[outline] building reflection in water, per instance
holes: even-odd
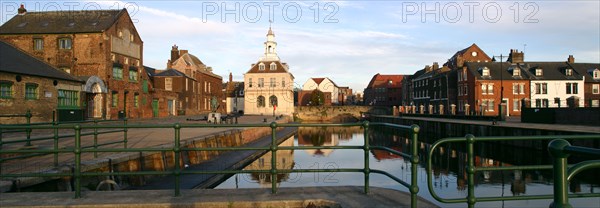
[[[447,188],[449,183],[456,183],[456,189],[462,192],[467,191],[467,175],[466,171],[467,163],[467,156],[463,143],[457,143],[442,145],[434,151],[432,162],[433,185],[438,189]],[[530,149],[492,143],[481,143],[475,145],[475,155],[474,162],[476,167],[494,167],[520,165],[532,165],[551,164],[551,160],[546,151],[534,150]],[[536,184],[550,184],[552,176],[551,171],[543,171],[513,170],[511,171],[478,171],[475,176],[475,185],[486,184],[497,185],[501,185],[502,189],[510,184],[510,190],[514,196],[519,195],[526,194],[527,185]],[[402,152],[410,154],[410,140],[406,137],[394,135],[396,132],[379,129],[370,134],[370,145],[384,146]],[[378,160],[404,160],[400,156],[381,150],[371,150],[374,157]],[[419,142],[420,167],[425,168],[427,160],[427,155],[432,145],[425,142]],[[574,179],[569,185],[569,190],[574,193],[581,192],[581,181]],[[597,179],[589,179],[592,181],[597,181]]]
[[[294,150],[277,150],[276,165],[278,170],[291,170],[294,166]],[[271,168],[272,155],[270,151],[268,152],[244,168],[244,170],[270,170]],[[266,188],[271,187],[271,175],[268,173],[254,173],[248,174],[251,181],[257,182],[261,187]],[[277,183],[278,187],[282,181],[286,181],[290,180],[290,173],[278,173],[277,176]],[[282,147],[287,147],[294,146],[294,140],[292,135],[291,137],[282,142],[279,146]]]
[[[298,146],[338,146],[340,141],[348,141],[352,139],[353,134],[361,133],[362,132],[361,128],[357,126],[358,127],[298,127]],[[312,149],[304,151],[313,156],[319,156],[326,157],[334,151],[333,149]]]

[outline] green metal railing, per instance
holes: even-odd
[[[525,200],[554,199],[554,207],[571,207],[568,204],[568,198],[591,197],[600,197],[600,193],[591,193],[569,194],[567,192],[568,181],[576,174],[586,169],[595,168],[600,168],[600,160],[594,160],[582,162],[572,167],[567,170],[567,158],[570,153],[580,153],[600,155],[600,150],[590,148],[569,146],[564,139],[600,139],[600,135],[567,135],[545,136],[523,136],[501,137],[476,137],[469,134],[463,137],[444,138],[433,143],[428,153],[427,170],[427,178],[428,188],[433,198],[443,203],[467,203],[470,208],[478,202],[504,201],[511,200]],[[552,170],[554,171],[554,194],[540,195],[516,196],[488,197],[476,197],[475,192],[475,173],[481,171],[531,170]],[[475,156],[475,142],[506,141],[535,140],[552,140],[556,139],[549,144],[548,150],[555,158],[553,165],[531,165],[511,166],[489,167],[476,167],[474,162]],[[432,160],[434,151],[444,143],[463,143],[466,145],[467,163],[466,171],[467,175],[467,183],[468,189],[466,198],[455,198],[449,199],[440,197],[435,191],[432,184]]]
[[[138,124],[108,125],[83,125],[79,124],[55,125],[1,126],[6,129],[52,129],[56,132],[60,129],[72,129],[75,146],[71,148],[60,149],[56,148],[49,150],[36,149],[6,150],[0,149],[0,154],[27,153],[53,154],[66,153],[72,153],[75,159],[73,172],[69,173],[28,173],[12,174],[0,172],[0,178],[33,177],[74,177],[75,198],[81,198],[82,177],[115,176],[174,175],[174,196],[180,196],[181,175],[200,174],[228,174],[251,173],[265,173],[271,175],[271,193],[277,193],[277,174],[283,173],[308,172],[312,173],[323,172],[351,172],[364,174],[364,192],[369,194],[369,186],[370,174],[375,173],[387,176],[408,189],[411,195],[411,207],[417,207],[417,196],[419,189],[417,182],[419,160],[418,149],[418,139],[419,129],[417,125],[409,126],[386,123],[371,122],[338,124],[301,124],[295,123],[279,124],[274,122],[269,124],[179,124],[169,125],[165,124],[143,125]],[[568,195],[566,191],[567,183],[574,175],[586,169],[600,167],[600,161],[596,160],[582,162],[567,169],[566,158],[571,154],[578,154],[599,155],[598,150],[589,148],[569,146],[560,140],[551,142],[548,149],[555,158],[554,167],[550,165],[532,165],[503,167],[476,167],[474,163],[475,153],[475,142],[534,140],[570,139],[600,139],[600,135],[523,136],[513,137],[476,137],[470,134],[464,137],[447,138],[439,140],[432,145],[428,153],[427,167],[427,180],[429,192],[437,200],[443,203],[467,203],[469,207],[473,207],[478,202],[484,202],[510,200],[555,199],[554,207],[569,207],[568,197],[600,197],[599,193],[572,194]],[[554,194],[542,195],[498,197],[476,197],[475,192],[474,174],[479,171],[534,170],[555,170]],[[445,199],[436,194],[432,185],[432,163],[433,153],[436,148],[445,143],[462,143],[466,146],[468,167],[466,167],[468,188],[468,194],[466,198]],[[81,155],[85,153],[105,153],[107,152],[172,152],[174,156],[174,166],[172,170],[125,172],[82,172]],[[195,128],[239,128],[241,127],[268,127],[271,131],[271,142],[269,146],[263,147],[217,147],[195,148],[181,147],[181,130]],[[182,170],[181,165],[181,153],[187,151],[241,151],[250,150],[271,151],[271,169],[263,170]],[[364,151],[364,163],[363,168],[310,169],[278,169],[277,162],[277,150],[302,150],[304,149],[355,149]],[[364,144],[351,146],[278,146],[276,132],[279,127],[354,127],[359,125],[364,131]],[[409,159],[411,164],[411,177],[409,182],[404,181],[385,171],[370,168],[369,159],[370,150],[383,150]],[[173,129],[173,142],[172,147],[161,147],[127,148],[127,129],[144,129],[147,128]],[[394,129],[394,133],[408,135],[410,142],[409,153],[400,152],[384,146],[374,146],[369,144],[370,128],[375,126],[388,127]],[[124,148],[102,148],[95,142],[92,148],[81,146],[82,136],[89,135],[81,132],[86,129],[93,129],[95,133],[99,129],[124,129]],[[0,163],[6,159],[0,159]]]
[[[38,141],[53,140],[53,150],[59,150],[59,139],[69,138],[73,138],[76,134],[67,134],[59,135],[59,129],[65,129],[57,127],[61,125],[71,126],[76,124],[91,123],[95,126],[92,132],[81,133],[81,136],[93,135],[93,145],[81,147],[84,148],[92,148],[96,149],[101,146],[105,146],[118,143],[123,143],[125,149],[127,146],[127,126],[128,122],[127,118],[120,120],[92,120],[72,122],[60,122],[56,121],[50,122],[30,123],[31,114],[28,110],[27,114],[21,115],[27,117],[27,122],[25,125],[21,124],[0,125],[0,151],[5,144],[25,143],[24,146],[28,147],[32,146],[31,142]],[[54,154],[54,166],[58,166],[58,152],[46,153],[48,152],[38,152],[40,153],[22,154],[17,156],[2,158],[0,159],[0,163],[4,161],[27,158],[27,157],[40,156],[48,154]],[[123,140],[103,143],[98,143],[98,135],[111,133],[115,133],[117,132],[123,132]],[[51,136],[46,136],[31,138],[31,133],[33,129],[49,129],[53,130]],[[98,124],[110,122],[121,122],[123,125],[119,128],[112,130],[106,130],[100,131],[97,129],[105,129]],[[20,132],[26,132],[26,136],[25,139],[13,139],[7,140],[3,138],[3,133],[17,133]],[[13,115],[0,115],[3,117],[9,117]],[[29,128],[34,126],[39,126],[42,128]],[[94,153],[94,157],[97,157],[97,153]]]
[[[11,129],[24,128],[35,129],[73,129],[75,144],[73,148],[46,150],[27,149],[23,150],[0,150],[0,154],[23,153],[41,153],[45,154],[74,153],[75,162],[73,173],[22,173],[18,174],[0,173],[0,178],[33,177],[74,177],[75,198],[81,198],[81,177],[100,176],[131,176],[154,175],[174,175],[174,196],[180,196],[180,175],[185,174],[227,174],[250,173],[270,173],[272,182],[271,193],[277,193],[277,174],[282,173],[305,172],[364,172],[364,192],[369,194],[369,177],[372,172],[385,175],[409,189],[411,196],[412,207],[417,207],[417,203],[419,188],[417,184],[417,175],[419,159],[417,148],[419,127],[415,125],[407,126],[385,123],[371,123],[367,122],[361,123],[331,124],[299,124],[295,123],[279,124],[274,122],[269,124],[185,124],[163,125],[78,125],[28,126],[6,126],[2,128]],[[117,172],[82,172],[81,161],[81,154],[86,153],[111,152],[169,152],[174,152],[174,166],[173,170],[155,171]],[[221,170],[217,171],[181,170],[180,155],[182,151],[241,151],[243,150],[255,150],[270,151],[272,156],[271,166],[270,170]],[[271,127],[271,144],[267,147],[220,147],[198,148],[181,148],[181,130],[188,128],[238,128],[240,127]],[[173,148],[164,147],[128,148],[125,144],[124,148],[86,148],[81,146],[82,129],[116,129],[124,127],[128,129],[158,128],[167,129],[173,129]],[[364,153],[364,168],[313,169],[278,169],[276,159],[278,150],[295,150],[298,149],[362,149]],[[360,126],[364,128],[364,145],[358,146],[328,146],[278,147],[276,135],[277,128],[282,127],[351,127]],[[372,148],[382,150],[410,159],[412,176],[410,182],[406,182],[384,171],[370,168],[369,161],[369,152]],[[386,147],[369,145],[369,126],[383,126],[396,129],[398,133],[408,134],[411,139],[411,154],[400,152]]]

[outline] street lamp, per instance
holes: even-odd
[[[493,62],[497,61],[494,59],[497,57],[501,58],[500,59],[500,76],[501,80],[500,93],[499,111],[498,118],[499,121],[503,121],[504,119],[504,115],[503,110],[502,112],[504,102],[503,95],[503,58],[504,58],[502,54],[499,56],[493,56],[492,61]]]

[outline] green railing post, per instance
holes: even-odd
[[[274,195],[277,191],[277,186],[276,188],[277,182],[277,169],[276,162],[277,164],[276,155],[277,150],[276,133],[277,123],[273,121],[270,125],[271,131],[271,147],[270,147],[272,159],[271,157],[271,171],[270,169],[272,185],[271,186],[271,191]]]
[[[173,153],[174,151],[174,166],[175,186],[175,195],[176,197],[180,196],[180,176],[181,172],[180,167],[180,131],[181,127],[179,123],[176,123],[174,126],[175,133],[174,144]]]
[[[2,138],[3,136],[2,135],[3,129],[1,127],[3,125],[0,125],[0,151],[1,150],[3,145]]]
[[[53,147],[55,152],[54,153],[54,166],[58,166],[58,143],[59,145],[58,138],[58,123],[53,119],[53,124],[52,122],[53,128]]]
[[[124,148],[127,149],[128,142],[127,137],[128,128],[127,127],[127,120],[129,119],[125,118],[124,119],[124,138],[123,142],[124,144]]]
[[[74,126],[75,134],[75,146],[74,150],[75,158],[75,170],[73,174],[74,174],[75,182],[75,198],[80,198],[81,196],[81,127],[80,125],[76,125]]]
[[[411,185],[410,189],[411,197],[411,207],[415,208],[417,207],[418,197],[417,195],[419,191],[418,182],[418,166],[419,162],[418,147],[418,135],[420,128],[418,125],[414,124],[411,127],[412,132],[411,153]]]
[[[94,144],[93,143],[94,146],[95,151],[98,147],[98,140],[97,142],[98,136],[98,120],[96,119],[94,119],[94,133],[93,131],[94,138],[93,140]],[[97,152],[94,152],[94,158],[97,158]]]
[[[25,147],[26,146],[32,146],[30,139],[31,137],[31,133],[32,129],[30,128],[31,120],[31,111],[29,110],[27,110],[26,115],[25,113],[27,126],[28,128],[26,130],[27,139]]]
[[[557,139],[551,141],[548,146],[548,150],[550,154],[553,158],[553,190],[554,200],[550,207],[555,208],[572,208],[568,201],[568,195],[567,188],[568,184],[567,175],[568,177],[567,168],[567,159],[569,156],[569,154],[564,152],[564,148],[571,145],[568,141],[561,139]]]
[[[468,206],[469,208],[473,208],[476,202],[476,199],[474,191],[474,184],[475,186],[474,179],[475,170],[474,155],[474,148],[475,136],[471,134],[467,134],[466,136],[467,148],[467,168],[466,170],[468,179],[467,183],[468,185],[468,191],[467,200]]]
[[[370,174],[369,155],[370,146],[369,143],[369,135],[368,131],[369,127],[369,122],[364,120],[363,124],[364,130],[364,148],[363,146],[364,152],[364,190],[365,194],[369,194],[369,178]]]

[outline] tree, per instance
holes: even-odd
[[[324,104],[325,100],[325,98],[324,93],[317,89],[316,89],[312,91],[310,99],[311,105],[316,106],[321,106]]]

